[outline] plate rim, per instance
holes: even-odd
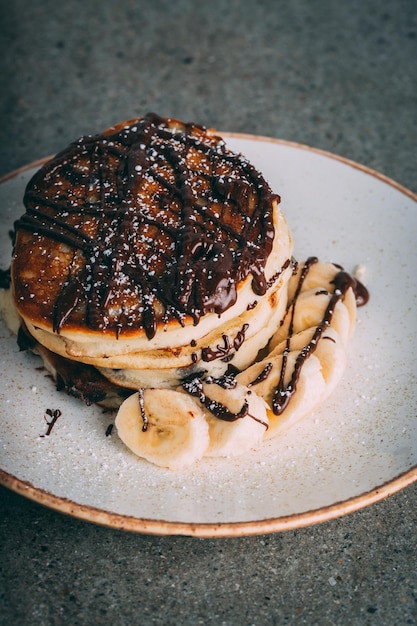
[[[81,504],[62,496],[55,495],[49,491],[35,486],[29,481],[23,480],[0,468],[0,484],[14,492],[45,507],[69,516],[102,526],[150,535],[168,536],[179,535],[203,538],[213,538],[238,537],[274,533],[306,527],[332,520],[366,508],[395,494],[417,481],[417,464],[392,479],[358,495],[326,506],[284,516],[268,518],[261,520],[225,522],[186,522],[141,518],[113,512],[86,504]],[[215,131],[215,134],[225,139],[238,139],[276,144],[312,152],[337,161],[361,171],[385,183],[417,202],[417,194],[395,180],[376,170],[343,156],[302,143],[268,136],[244,133]],[[29,170],[40,167],[50,160],[54,154],[31,162],[0,177],[0,185]]]
[[[149,518],[141,518],[113,512],[85,504],[81,504],[67,498],[55,495],[46,490],[36,487],[29,481],[22,480],[0,469],[0,484],[18,494],[43,506],[71,517],[106,527],[144,534],[162,536],[189,536],[199,538],[217,538],[238,537],[268,534],[307,527],[333,520],[364,509],[401,491],[417,481],[417,464],[395,478],[361,494],[345,500],[338,501],[327,506],[289,515],[249,521],[219,522],[188,522],[161,520]]]

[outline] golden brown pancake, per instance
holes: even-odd
[[[142,118],[121,123],[98,135],[82,137],[49,161],[29,182],[24,199],[26,212],[16,224],[16,239],[11,275],[15,306],[31,335],[50,351],[70,359],[100,367],[103,374],[123,385],[123,370],[130,371],[125,387],[141,381],[140,372],[163,372],[162,378],[176,381],[189,368],[203,367],[220,375],[234,358],[240,367],[246,367],[266,343],[285,310],[287,283],[291,274],[292,241],[286,221],[278,206],[280,200],[257,170],[242,155],[231,152],[219,136],[200,126],[150,114]]]

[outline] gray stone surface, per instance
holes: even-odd
[[[150,110],[226,130],[281,137],[329,150],[378,170],[417,192],[417,5],[415,0],[275,0],[242,1],[132,0],[0,1],[1,27],[0,175],[58,150],[80,135],[98,131],[117,121],[140,115]],[[135,535],[92,525],[48,510],[4,489],[0,489],[0,625],[157,624],[301,624],[336,625],[365,624],[381,626],[417,624],[416,519],[417,489],[412,486],[385,501],[350,516],[305,529],[258,537],[227,539],[200,539]]]

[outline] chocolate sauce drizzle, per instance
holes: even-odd
[[[245,400],[240,410],[236,413],[231,412],[225,405],[214,400],[207,396],[203,389],[203,381],[207,384],[216,384],[225,389],[233,389],[237,386],[237,382],[235,378],[238,371],[232,368],[221,377],[217,378],[209,376],[203,380],[204,374],[191,376],[183,379],[182,384],[183,389],[188,393],[199,400],[202,405],[218,419],[229,422],[234,422],[247,416],[261,424],[267,429],[269,424],[253,415],[249,411],[249,402]]]
[[[262,382],[267,379],[272,369],[273,365],[269,361],[257,377],[256,379],[249,383],[248,387],[254,386]]]
[[[283,356],[279,380],[272,397],[272,407],[274,414],[280,415],[288,405],[296,390],[302,367],[309,356],[313,354],[326,328],[330,325],[335,307],[338,301],[342,299],[349,288],[353,289],[356,299],[357,306],[364,306],[369,301],[369,294],[365,286],[339,267],[339,271],[332,282],[334,288],[325,311],[322,321],[317,327],[310,342],[301,350],[296,360],[289,383],[285,384],[286,373],[288,364],[288,359],[293,331],[294,310],[305,279],[312,265],[318,262],[317,257],[309,257],[305,263],[300,273],[299,280],[292,304],[291,316],[286,345]],[[255,380],[251,382],[249,386],[254,386],[267,378],[272,370],[272,363],[267,363],[265,367]],[[322,290],[316,293],[323,293]]]
[[[216,401],[209,398],[203,391],[203,380],[198,376],[194,376],[183,380],[182,385],[183,389],[192,396],[197,398],[205,408],[218,418],[225,421],[232,422],[247,416],[249,407],[247,400],[243,403],[242,407],[238,413],[233,413],[224,405]],[[210,380],[210,382],[215,382],[214,380]]]
[[[217,344],[215,349],[208,347],[202,349],[202,361],[209,362],[220,358],[223,362],[227,362],[233,358],[235,352],[239,350],[245,339],[246,332],[249,327],[249,324],[245,323],[235,337],[231,344],[229,337],[225,333],[222,337],[223,341],[223,346]]]
[[[146,414],[144,406],[144,393],[145,389],[141,387],[138,391],[138,401],[140,413],[142,421],[142,432],[146,432],[148,428],[149,422],[149,421]]]
[[[220,138],[207,135],[203,127],[165,119],[151,113],[144,117],[116,127],[99,135],[82,137],[46,164],[29,182],[24,198],[26,213],[15,225],[16,231],[24,229],[35,235],[66,244],[72,251],[73,262],[53,304],[53,328],[58,334],[67,323],[82,323],[95,330],[111,330],[118,336],[122,331],[143,328],[150,339],[155,335],[158,322],[173,319],[183,323],[186,316],[191,316],[195,324],[208,312],[222,313],[236,302],[237,284],[251,274],[254,294],[263,295],[268,287],[263,269],[271,250],[274,236],[273,202],[279,200],[258,171],[241,155],[229,152]]]

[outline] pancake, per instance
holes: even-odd
[[[199,370],[219,377],[232,364],[241,369],[247,367],[266,344],[286,310],[288,282],[292,274],[292,239],[284,216],[279,208],[280,199],[246,157],[229,151],[221,137],[201,126],[150,114],[112,127],[98,135],[82,137],[49,161],[28,183],[24,198],[26,212],[17,223],[11,274],[13,297],[18,315],[35,341],[53,354],[98,368],[101,374],[115,384],[130,388],[152,384],[175,387],[183,377]]]

